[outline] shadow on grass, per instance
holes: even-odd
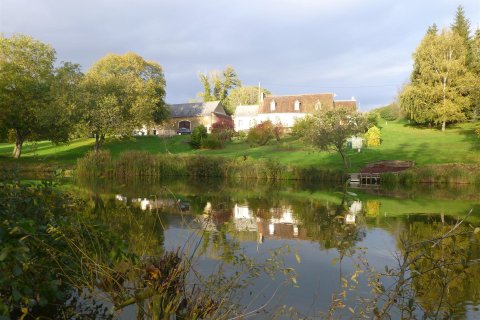
[[[470,146],[470,150],[473,151],[480,151],[480,136],[476,135],[475,131],[472,127],[472,129],[464,129],[458,130],[459,134],[463,135],[463,141],[469,142]]]

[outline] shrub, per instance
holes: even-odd
[[[224,144],[217,135],[213,134],[212,134],[207,137],[208,138],[203,139],[201,147],[207,149],[222,149],[224,146]]]
[[[296,119],[291,131],[292,136],[301,137],[305,136],[306,131],[311,127],[311,124],[313,120],[313,117],[309,116],[300,119]]]
[[[205,126],[201,125],[198,125],[193,131],[191,135],[191,138],[190,143],[193,148],[198,149],[202,146],[202,143],[203,139],[207,138],[207,130]]]
[[[231,141],[234,134],[234,125],[232,121],[230,120],[221,120],[212,124],[212,134],[213,138],[219,142],[220,142],[220,147],[224,146],[225,142],[230,141]]]
[[[251,145],[257,144],[261,146],[266,145],[271,139],[275,137],[275,130],[274,126],[272,122],[268,120],[257,125],[249,129],[247,137],[247,142]]]
[[[370,128],[369,128],[366,134],[365,135],[366,143],[368,147],[372,147],[379,146],[381,141],[380,139],[381,133],[380,135],[380,130],[378,127],[374,126]]]
[[[285,130],[284,126],[280,123],[276,123],[278,124],[275,124],[274,129],[273,129],[275,137],[277,141],[281,141],[280,140],[283,135],[285,131]]]
[[[378,114],[374,112],[369,112],[367,115],[367,122],[369,127],[378,126]]]

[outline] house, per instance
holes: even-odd
[[[291,128],[297,119],[301,119],[307,115],[342,107],[356,110],[356,101],[353,97],[352,100],[340,100],[334,101],[334,93],[320,93],[316,94],[305,94],[295,95],[275,96],[271,95],[266,97],[261,94],[259,105],[243,106],[238,106],[233,117],[236,131],[245,131],[259,123],[269,120],[276,124],[281,124],[287,128]]]
[[[241,105],[236,108],[233,118],[234,123],[234,127],[236,131],[244,131],[248,129],[257,125],[259,108],[259,105]]]
[[[192,103],[172,104],[168,105],[170,112],[170,118],[161,125],[146,132],[156,135],[175,135],[180,130],[189,133],[196,127],[203,124],[209,133],[213,124],[219,121],[231,121],[231,117],[227,115],[220,101],[211,101],[209,102],[198,102]]]

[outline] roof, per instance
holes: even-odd
[[[192,103],[174,104],[168,105],[171,113],[171,117],[197,117],[208,116],[212,113],[217,113],[222,115],[226,115],[222,105],[221,106],[220,101],[212,101],[208,102],[200,102]]]
[[[354,110],[358,109],[357,108],[357,105],[356,100],[335,100],[334,103],[336,108],[340,107],[343,108],[348,108]]]
[[[321,93],[319,94],[305,94],[299,95],[277,96],[269,96],[265,97],[263,102],[260,106],[259,113],[314,113],[315,111],[332,109],[334,107],[333,94],[331,93]],[[300,101],[300,110],[294,110],[295,101]],[[271,104],[272,100],[275,101],[275,110],[271,110]]]
[[[258,115],[259,109],[259,105],[238,105],[236,109],[234,115],[235,117],[242,116],[249,116],[253,117]]]

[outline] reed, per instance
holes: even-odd
[[[192,156],[163,154],[153,154],[143,151],[130,151],[122,153],[115,159],[106,151],[97,153],[91,152],[77,161],[77,175],[81,177],[98,177],[117,178],[140,177],[154,179],[169,177],[215,178],[234,179],[254,179],[266,181],[289,180],[320,181],[332,181],[340,183],[345,182],[345,172],[338,170],[323,170],[313,167],[304,168],[293,166],[284,165],[275,160],[265,159],[247,159],[203,156],[197,155]]]
[[[406,186],[410,186],[416,184],[422,184],[426,183],[433,184],[445,184],[449,185],[460,184],[480,184],[480,165],[452,164],[445,164],[443,165],[433,165],[417,167],[398,173],[386,173],[381,176],[382,185],[391,186],[399,185]]]

